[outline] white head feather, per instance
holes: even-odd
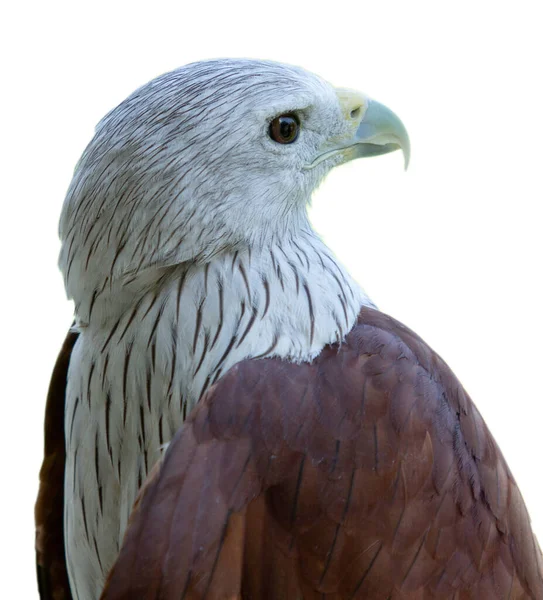
[[[98,312],[111,311],[122,302],[123,281],[130,277],[134,294],[134,276],[145,271],[145,285],[150,283],[148,270],[189,261],[204,262],[222,252],[250,248],[256,250],[309,228],[306,211],[313,190],[340,158],[334,155],[313,169],[307,169],[326,140],[346,133],[347,127],[335,88],[320,78],[300,68],[265,61],[243,60],[215,60],[187,65],[154,80],[137,90],[104,118],[78,164],[65,202],[60,223],[62,246],[60,261],[69,297],[75,299],[78,316],[86,323],[91,302],[102,302]],[[279,114],[296,111],[303,121],[299,137],[294,144],[277,144],[268,135],[269,122]]]

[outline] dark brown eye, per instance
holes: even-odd
[[[288,114],[280,115],[271,121],[269,129],[269,136],[275,141],[282,144],[289,144],[295,141],[299,135],[300,123],[298,117],[293,113],[286,113]]]

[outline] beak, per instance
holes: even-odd
[[[349,132],[345,135],[330,141],[326,148],[322,148],[323,151],[311,165],[312,167],[331,155],[338,154],[342,156],[342,163],[358,158],[381,155],[400,149],[403,151],[405,168],[407,169],[410,157],[410,144],[408,135],[405,127],[399,118],[387,107],[354,91],[338,89],[337,93],[344,117],[349,124]]]

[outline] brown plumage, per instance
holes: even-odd
[[[311,364],[295,364],[277,359],[247,360],[233,367],[206,395],[173,440],[163,460],[149,478],[135,507],[120,555],[106,583],[103,600],[196,598],[291,599],[393,599],[518,600],[543,598],[543,561],[522,497],[502,455],[478,411],[449,368],[420,338],[395,320],[366,307],[342,346],[328,346]]]
[[[35,507],[37,576],[40,596],[43,600],[71,600],[72,596],[70,590],[65,560],[63,519],[64,495],[65,444],[64,433],[64,409],[67,374],[70,356],[78,334],[73,332],[69,332],[62,347],[54,368],[47,398],[44,431],[44,458],[40,472],[40,487]]]

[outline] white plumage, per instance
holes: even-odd
[[[327,83],[301,69],[269,62],[223,60],[192,64],[162,76],[138,90],[103,119],[77,167],[61,216],[61,265],[68,294],[75,301],[78,338],[70,363],[66,405],[65,541],[70,579],[75,598],[88,600],[99,597],[106,574],[115,559],[137,491],[152,465],[201,394],[234,364],[247,357],[281,356],[297,361],[311,360],[328,343],[342,340],[353,325],[362,305],[371,303],[309,225],[306,210],[313,190],[332,167],[353,157],[351,147],[340,142],[356,130],[367,107],[360,95],[353,106]],[[294,144],[278,144],[268,136],[269,122],[279,114],[294,111],[301,117],[300,137]]]

